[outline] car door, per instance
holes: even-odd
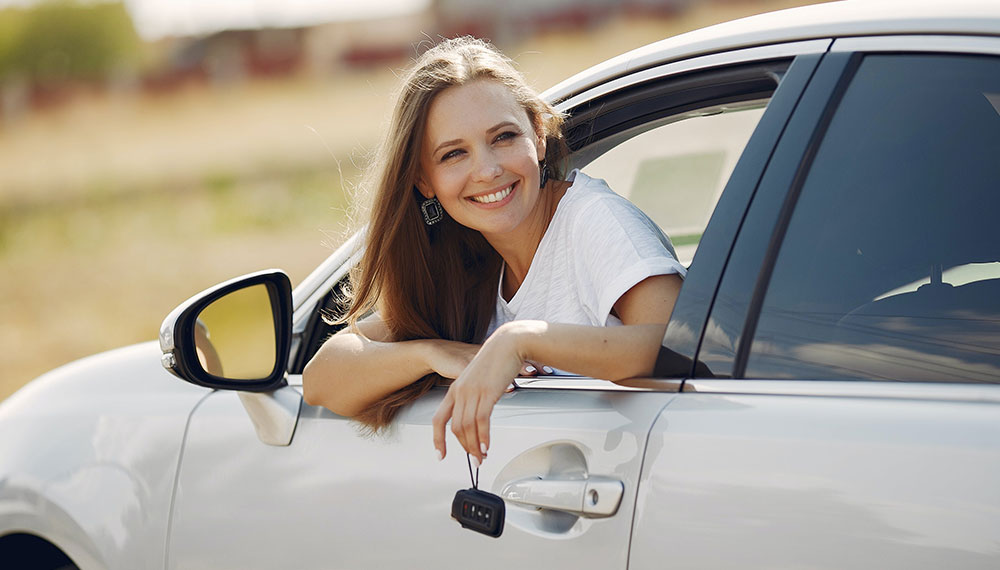
[[[678,567],[691,568],[994,568],[1000,566],[1000,356],[1000,161],[1000,41],[996,38],[899,36],[837,39],[803,95],[758,186],[715,295],[696,357],[703,368],[660,415],[650,435],[636,509],[630,568]]]
[[[358,425],[323,408],[302,404],[289,446],[264,445],[258,438],[236,393],[214,392],[192,414],[177,479],[168,549],[167,568],[309,568],[406,567],[464,568],[471,564],[494,568],[626,568],[647,438],[653,423],[674,399],[681,380],[694,366],[694,344],[680,342],[663,352],[657,366],[678,378],[614,384],[589,378],[547,377],[520,380],[518,389],[502,397],[493,414],[490,456],[478,473],[480,487],[506,498],[507,508],[505,533],[497,540],[465,530],[449,517],[453,493],[471,485],[468,461],[452,437],[447,458],[437,463],[431,441],[431,418],[446,389],[437,388],[403,412],[386,434],[366,434]],[[716,204],[729,176],[759,176],[772,147],[829,41],[822,40],[751,49],[676,62],[595,86],[560,103],[572,115],[568,131],[574,165],[604,177],[673,234],[684,263],[705,243],[718,249],[727,239],[728,220],[750,197],[738,191]],[[340,268],[324,277],[318,298],[309,297],[296,317],[299,353],[292,359],[289,390],[301,390],[301,367],[331,329],[322,318],[323,311],[336,305],[336,284],[351,262],[342,255]],[[706,309],[707,285],[715,283],[722,265],[714,262],[692,266],[676,310],[676,327],[684,328]],[[713,131],[716,140],[694,140],[692,132]],[[688,207],[682,216],[672,207],[680,202]]]

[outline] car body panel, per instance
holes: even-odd
[[[82,567],[126,570],[162,567],[167,520],[188,414],[209,391],[177,380],[160,366],[158,344],[151,342],[92,356],[48,373],[8,398],[0,408],[0,433],[17,435],[0,437],[0,533],[29,532],[53,541]]]
[[[1000,420],[999,387],[992,386],[993,402],[943,401],[886,397],[895,385],[904,396],[909,387],[890,384],[881,388],[882,397],[683,393],[664,411],[650,435],[637,507],[630,568],[770,568],[783,567],[836,568],[873,566],[884,568],[995,568],[1000,566],[1000,544],[996,540],[1000,522]],[[778,392],[799,383],[755,381]],[[949,386],[936,386],[937,393],[947,392]]]
[[[168,568],[314,568],[407,567],[464,568],[475,558],[488,567],[625,569],[627,563],[629,535],[646,434],[660,410],[677,394],[663,393],[521,389],[503,396],[492,417],[490,454],[481,470],[480,487],[498,494],[510,482],[534,476],[581,478],[600,476],[623,482],[625,494],[615,515],[605,518],[584,518],[508,504],[505,530],[499,540],[470,533],[448,516],[454,492],[471,486],[466,457],[454,439],[449,437],[449,453],[443,462],[437,462],[431,442],[431,418],[446,390],[438,388],[406,410],[387,433],[371,437],[355,423],[319,407],[304,405],[293,441],[288,447],[272,447],[258,441],[235,394],[220,392],[209,397],[193,415],[179,475],[172,522]]]

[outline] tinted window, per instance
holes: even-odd
[[[997,58],[920,55],[867,56],[860,65],[837,110],[804,183],[772,273],[745,373],[747,377],[892,379],[934,381],[1000,381],[1000,62]]]

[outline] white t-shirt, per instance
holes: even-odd
[[[489,333],[508,321],[530,319],[556,323],[601,326],[622,325],[621,321],[611,313],[614,303],[633,286],[650,276],[675,273],[683,277],[687,270],[677,261],[672,244],[660,228],[637,207],[611,190],[604,180],[592,178],[575,169],[569,176],[571,185],[561,199],[536,251],[523,283],[510,301],[506,301],[498,290],[496,312],[489,328]]]

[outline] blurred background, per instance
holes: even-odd
[[[356,227],[347,214],[354,187],[385,122],[397,73],[436,38],[470,34],[490,39],[516,61],[532,85],[541,91],[588,67],[633,48],[689,30],[747,15],[813,3],[817,0],[257,0],[125,0],[120,2],[0,0],[0,401],[42,372],[92,353],[155,338],[162,318],[182,300],[220,281],[263,268],[282,267],[297,284]]]

